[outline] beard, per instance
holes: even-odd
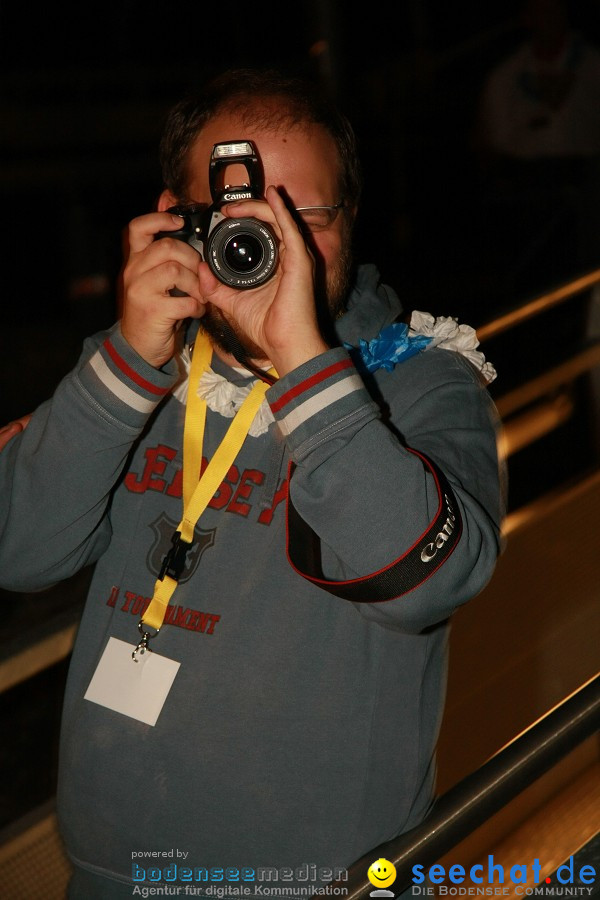
[[[339,258],[329,272],[325,272],[322,279],[324,287],[317,295],[317,311],[325,310],[325,321],[321,323],[327,335],[331,331],[333,323],[342,316],[345,311],[353,277],[353,259],[350,229],[347,229]],[[323,302],[319,303],[318,296],[323,296]]]
[[[329,343],[337,343],[333,324],[345,312],[348,294],[352,279],[353,261],[350,234],[346,234],[340,255],[334,265],[327,272],[324,265],[316,255],[315,295],[318,321],[322,334]],[[217,308],[209,304],[200,322],[200,327],[210,338],[214,345],[226,354],[231,354],[240,361],[251,360],[262,363],[268,361],[268,355],[241,330],[236,322]]]
[[[210,338],[213,345],[226,354],[234,356],[240,364],[244,365],[249,360],[253,360],[262,364],[267,362],[267,356],[261,348],[247,337],[237,324],[216,307],[208,305],[205,313],[200,320],[200,327]]]

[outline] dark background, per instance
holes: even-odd
[[[235,65],[272,64],[315,77],[349,114],[357,131],[365,173],[365,192],[357,226],[357,260],[377,262],[385,279],[401,293],[405,307],[453,316],[476,327],[503,310],[600,264],[600,161],[555,161],[512,171],[507,187],[483,165],[475,139],[479,96],[488,71],[524,38],[520,2],[497,0],[481,3],[405,0],[395,3],[302,0],[298,3],[156,4],[110,1],[91,7],[83,4],[65,13],[58,5],[0,3],[0,122],[0,201],[4,217],[0,247],[0,424],[37,407],[77,358],[83,337],[114,322],[123,230],[130,219],[151,209],[161,189],[156,149],[167,110],[182,94],[219,69]],[[586,335],[587,297],[485,349],[501,374],[491,393],[503,393],[544,367],[555,354],[566,353]],[[566,0],[571,22],[595,45],[600,46],[600,3],[596,0]],[[529,473],[520,478],[517,459],[512,497],[516,503],[529,498],[517,483],[529,484]],[[585,427],[568,440],[586,460],[589,442]],[[581,386],[581,404],[587,408],[586,386]]]
[[[593,240],[583,247],[569,212],[553,189],[573,179],[578,186],[590,175],[586,166],[548,171],[543,196],[559,224],[546,235],[547,208],[531,203],[531,184],[521,176],[500,205],[474,142],[478,100],[487,72],[523,38],[517,1],[494,0],[479,3],[438,0],[272,3],[144,3],[125,0],[65,9],[58,4],[0,3],[0,207],[3,220],[0,247],[0,425],[42,403],[77,358],[83,337],[114,322],[123,230],[130,218],[150,210],[161,188],[156,149],[166,112],[182,93],[219,69],[235,65],[272,64],[314,76],[346,111],[355,124],[365,167],[365,196],[358,224],[359,261],[376,261],[408,307],[456,317],[477,327],[499,312],[585,270],[600,266],[600,253]],[[3,824],[50,795],[54,788],[59,708],[66,663],[0,696],[0,722],[18,724],[0,756],[3,770],[14,770],[14,759],[24,761],[4,801]],[[486,352],[501,373],[492,392],[503,393],[584,340],[587,298]],[[589,385],[576,384],[577,413],[566,432],[555,434],[533,465],[527,451],[511,461],[511,505],[516,506],[596,460],[589,430]],[[31,624],[36,599],[4,594],[2,633],[8,641]],[[570,3],[571,19],[594,44],[600,44],[599,2]],[[594,236],[598,207],[589,193],[589,233]],[[84,592],[64,589],[65,603],[79,603]],[[52,595],[61,608],[60,590]]]
[[[0,3],[2,50],[0,61],[0,188],[4,222],[0,254],[3,290],[0,306],[0,384],[11,385],[24,361],[33,375],[17,391],[4,390],[0,404],[0,422],[34,407],[75,359],[82,336],[112,322],[123,229],[129,219],[150,209],[161,188],[156,149],[166,110],[193,85],[224,66],[270,63],[314,75],[350,115],[358,133],[367,178],[363,209],[357,225],[361,260],[374,260],[411,307],[457,317],[477,326],[499,309],[597,260],[582,260],[566,218],[553,237],[555,246],[542,255],[533,248],[536,233],[545,229],[544,211],[537,220],[523,199],[499,212],[473,144],[478,98],[487,71],[524,36],[519,19],[520,3],[495,0],[481,4],[435,0],[407,0],[393,4],[306,0],[293,4],[241,3],[152,4],[127,1],[78,6],[65,14],[57,5]],[[571,18],[594,43],[600,41],[600,12],[596,1],[570,3]],[[38,391],[35,370],[41,366],[45,375]]]

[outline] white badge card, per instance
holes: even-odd
[[[155,725],[179,668],[180,663],[149,651],[137,655],[137,663],[131,657],[136,647],[111,636],[85,694],[85,699],[153,726]]]

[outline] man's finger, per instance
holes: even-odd
[[[0,449],[1,451],[12,438],[23,431],[27,426],[31,417],[30,415],[26,415],[0,428]]]
[[[180,216],[164,212],[157,212],[144,215],[132,220],[127,231],[127,245],[130,252],[135,253],[142,251],[153,242],[156,235],[161,231],[172,232],[182,228],[185,220]]]

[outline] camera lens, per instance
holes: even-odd
[[[206,244],[206,261],[213,272],[220,281],[238,289],[249,289],[263,284],[275,273],[278,257],[278,250],[274,234],[267,225],[253,218],[224,219],[216,225],[209,235]]]
[[[225,244],[222,251],[225,260],[229,268],[234,272],[244,275],[249,273],[260,266],[264,257],[264,252],[262,244],[254,235],[246,233],[241,233],[230,238]]]

